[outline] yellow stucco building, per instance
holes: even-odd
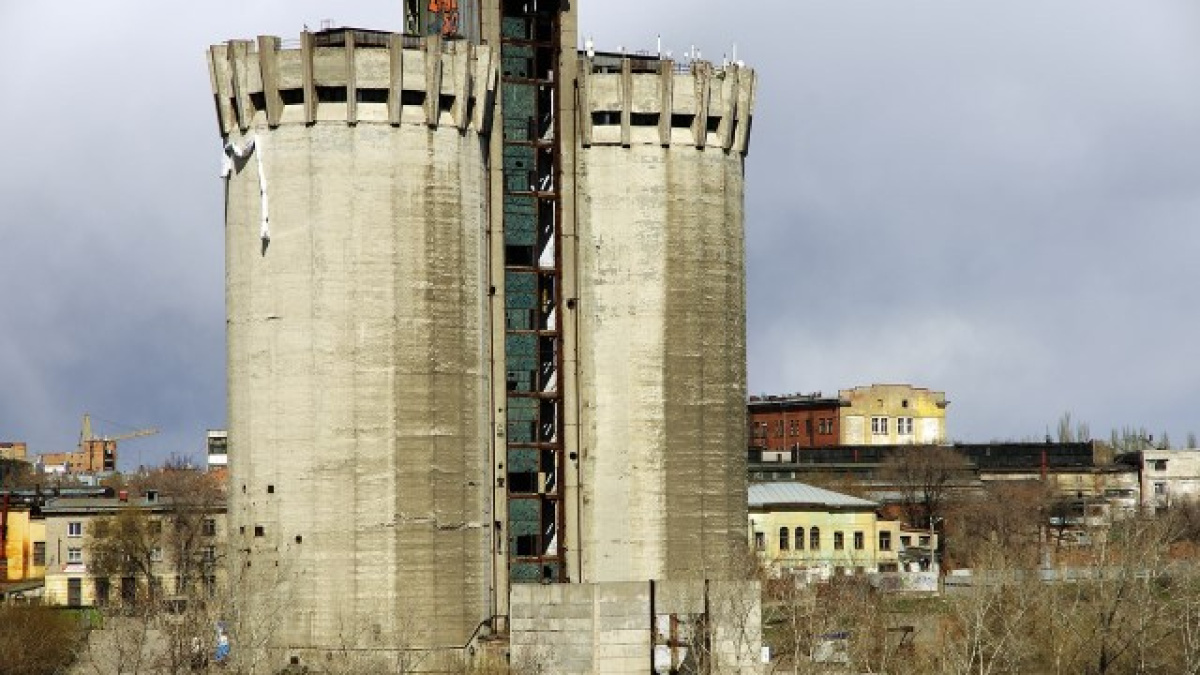
[[[761,559],[775,571],[806,574],[811,578],[826,578],[834,574],[854,574],[895,571],[899,569],[901,542],[900,522],[881,519],[877,514],[878,503],[805,484],[791,482],[751,484],[749,488],[749,541]]]
[[[46,530],[44,520],[32,517],[28,509],[12,509],[7,512],[6,522],[5,555],[7,566],[3,580],[10,582],[17,582],[43,579],[45,575],[45,552]]]
[[[839,411],[842,445],[938,444],[946,441],[946,409],[948,405],[945,393],[903,384],[875,384],[838,391],[842,406]]]
[[[169,497],[159,498],[157,491],[147,491],[141,498],[130,498],[123,492],[115,497],[64,498],[50,500],[43,509],[47,547],[44,600],[47,605],[82,607],[113,602],[131,602],[146,596],[167,597],[183,593],[188,583],[210,594],[215,592],[224,575],[224,550],[227,539],[224,502],[205,505],[186,512],[193,521],[189,546],[180,546],[178,537],[171,538],[180,512],[172,511],[173,503]],[[147,530],[151,539],[137,541],[135,546],[148,556],[150,565],[149,575],[131,569],[111,577],[97,575],[90,566],[92,553],[88,545],[98,519],[115,517],[128,509],[144,513],[150,522]],[[180,554],[189,556],[193,578],[182,578]]]

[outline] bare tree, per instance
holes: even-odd
[[[112,515],[94,520],[87,540],[89,571],[102,585],[116,581],[120,589],[114,603],[101,607],[106,618],[104,630],[94,633],[88,645],[87,660],[97,672],[187,673],[212,647],[213,626],[221,611],[216,601],[219,567],[223,564],[224,552],[220,534],[224,496],[221,486],[213,477],[179,464],[170,463],[162,468],[133,477],[123,487],[139,496]]]
[[[962,565],[973,567],[986,562],[995,547],[1000,547],[1018,564],[1028,567],[1034,567],[1039,559],[1042,533],[1049,517],[1054,499],[1053,491],[1041,481],[1021,481],[1017,482],[1001,482],[985,485],[982,494],[960,500],[950,505],[947,510],[946,546],[948,558]]]
[[[878,477],[892,486],[899,492],[906,519],[911,525],[930,527],[940,518],[944,517],[945,504],[955,483],[971,476],[971,464],[963,455],[946,446],[913,446],[900,449],[886,458],[880,467]]]
[[[1086,442],[1091,440],[1090,426],[1084,422],[1076,422],[1073,424],[1071,412],[1064,412],[1060,418],[1057,425],[1057,434],[1058,442],[1063,443]]]

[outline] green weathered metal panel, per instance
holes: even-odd
[[[537,336],[532,334],[508,334],[505,338],[506,354],[511,355],[515,355],[530,356],[536,358],[537,352]]]
[[[508,44],[503,47],[502,52],[505,57],[519,57],[532,59],[535,54],[535,47],[531,45],[522,45]]]
[[[509,523],[532,523],[532,529],[517,534],[537,534],[540,529],[540,511],[541,499],[509,499]],[[510,532],[515,532],[510,526]]]
[[[539,451],[535,449],[514,448],[508,451],[508,471],[516,473],[526,473],[537,472],[539,468]]]
[[[505,309],[505,329],[509,331],[534,330],[534,326],[533,313],[528,309]]]
[[[509,56],[505,55],[502,60],[502,72],[507,76],[519,78],[530,78],[532,63],[530,59],[521,57]]]
[[[529,28],[530,23],[525,17],[506,17],[502,20],[501,29],[502,38],[519,39],[525,40],[530,39]],[[515,47],[515,45],[505,45],[502,50],[507,51]]]
[[[510,141],[526,141],[530,140],[530,120],[526,118],[506,118],[504,120],[504,139]]]
[[[505,244],[510,245],[534,246],[537,242],[537,205],[536,198],[516,195],[507,195],[504,199],[504,222]]]
[[[502,85],[502,95],[503,113],[506,120],[526,120],[535,118],[537,111],[537,85],[506,81]]]
[[[530,146],[515,145],[505,146],[503,154],[504,162],[504,169],[506,173],[511,171],[520,173],[523,177],[527,176],[529,171],[535,169],[535,152],[534,148]]]
[[[535,437],[534,422],[510,422],[508,429],[508,441],[511,443],[533,443]]]
[[[536,218],[538,211],[537,199],[530,196],[510,195],[504,197],[504,211],[505,219],[516,217],[525,217]]]
[[[506,270],[505,275],[506,293],[527,294],[533,294],[536,298],[537,286],[537,274],[532,272],[526,272],[510,270]]]
[[[529,310],[536,309],[538,305],[536,292],[531,293],[510,293],[506,294],[506,308],[516,310]]]
[[[527,420],[536,420],[537,416],[538,400],[533,398],[511,397],[507,400],[508,413],[507,417],[509,421]]]
[[[541,581],[540,570],[540,566],[533,563],[513,563],[510,567],[509,573],[511,581],[515,583],[538,583]]]

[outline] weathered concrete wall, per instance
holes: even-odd
[[[515,585],[512,590],[511,663],[521,672],[545,672],[566,675],[641,675],[648,672],[670,672],[672,665],[696,668],[699,661],[711,664],[711,670],[694,670],[716,674],[749,674],[762,672],[758,660],[761,649],[761,623],[760,590],[756,582],[709,582],[701,581],[588,583],[561,585]]]
[[[395,650],[417,647],[462,647],[490,613],[490,544],[486,410],[488,405],[485,284],[486,193],[483,151],[467,99],[486,95],[488,55],[462,44],[451,54],[434,38],[404,49],[395,35],[390,49],[314,48],[307,34],[301,50],[280,50],[274,37],[258,40],[267,53],[240,42],[212,48],[210,62],[223,137],[237,144],[256,137],[254,152],[236,164],[227,186],[227,302],[231,523],[235,592],[246,601],[238,638],[244,648],[261,638],[277,657],[343,647]],[[260,238],[260,161],[270,207],[269,242]],[[346,88],[346,101],[316,101],[318,87]],[[304,100],[281,96],[276,88],[302,92]],[[389,94],[357,97],[356,86]]]
[[[735,67],[714,74],[705,63],[682,75],[662,61],[659,72],[634,73],[627,59],[620,72],[594,72],[589,62],[582,65],[579,165],[579,392],[581,403],[581,503],[583,580],[596,582],[683,578],[723,578],[745,538],[745,307],[743,205],[743,160],[753,95],[753,72]]]

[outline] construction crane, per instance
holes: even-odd
[[[153,435],[160,432],[155,428],[146,428],[112,436],[105,435],[98,437],[93,434],[90,414],[84,413],[77,460],[86,471],[116,471],[117,452],[117,442],[135,438]]]
[[[147,428],[113,436],[107,436],[97,437],[93,434],[90,414],[84,412],[80,440],[80,448],[82,449],[85,442],[95,440],[115,442],[135,438],[153,435],[159,433],[159,430],[155,428]]]

